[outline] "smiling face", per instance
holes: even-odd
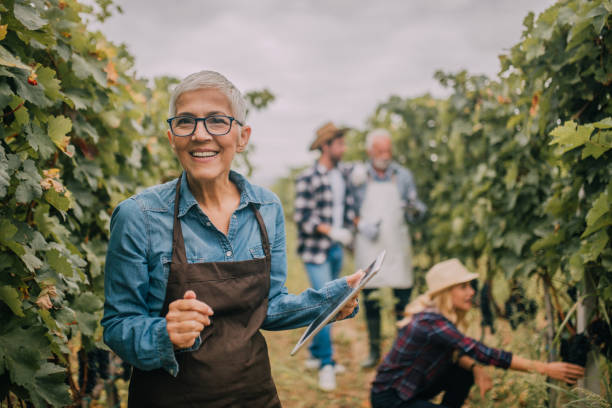
[[[392,160],[392,146],[391,139],[383,136],[379,136],[374,139],[370,148],[367,152],[368,155],[371,159],[374,166],[377,170],[385,171],[391,162]]]
[[[472,303],[472,297],[474,296],[475,292],[469,282],[465,282],[454,286],[450,289],[450,293],[453,307],[458,310],[464,311],[466,312],[470,310]]]
[[[228,179],[232,161],[236,153],[244,151],[249,139],[251,131],[250,126],[240,126],[234,121],[228,134],[221,136],[212,136],[206,130],[202,121],[198,121],[194,135],[183,137],[176,137],[168,129],[168,139],[177,157],[187,174],[188,180],[198,183],[206,183]],[[214,114],[233,115],[230,103],[225,94],[214,88],[203,88],[182,93],[177,99],[175,116],[192,116],[200,118]]]

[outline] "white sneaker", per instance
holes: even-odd
[[[325,391],[333,391],[336,387],[335,371],[333,365],[324,365],[319,371],[319,388]]]
[[[308,370],[315,370],[319,369],[321,364],[321,360],[316,358],[311,357],[303,363]]]
[[[315,370],[319,369],[321,364],[321,360],[316,358],[312,358],[307,359],[304,363],[305,368],[309,370]],[[333,367],[334,367],[334,370],[335,374],[342,374],[346,372],[346,367],[340,363],[336,363]]]

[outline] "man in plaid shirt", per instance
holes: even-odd
[[[313,289],[320,289],[328,282],[339,277],[342,265],[343,251],[342,247],[350,245],[353,237],[352,232],[356,215],[354,193],[348,180],[352,168],[339,162],[345,150],[344,135],[347,129],[339,129],[330,122],[318,129],[315,140],[309,150],[319,150],[321,154],[315,164],[301,173],[296,180],[296,195],[294,205],[294,219],[298,228],[298,251],[305,265]],[[311,368],[319,367],[319,387],[327,391],[335,389],[335,374],[344,370],[342,366],[334,363],[330,329],[328,325],[315,336],[309,348],[312,358],[306,363]]]

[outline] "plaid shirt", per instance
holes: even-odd
[[[297,250],[304,262],[320,264],[325,262],[327,257],[327,251],[331,246],[332,242],[329,237],[316,231],[316,227],[321,223],[332,224],[333,198],[327,168],[318,162],[298,175],[295,186],[296,194],[294,205],[294,220],[298,227],[298,246]],[[345,193],[344,226],[351,229],[356,213],[354,191],[348,179],[353,166],[340,163],[338,167],[344,177],[346,189]]]
[[[490,348],[479,342],[462,334],[450,321],[440,314],[432,310],[428,310],[415,314],[409,324],[400,329],[392,348],[378,368],[376,377],[373,382],[372,391],[377,393],[393,388],[402,400],[409,400],[416,396],[439,375],[443,373],[452,363],[453,352],[457,351],[461,354],[466,354],[482,364],[492,365],[506,369],[510,366],[512,354],[502,350]]]

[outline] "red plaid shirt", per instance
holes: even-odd
[[[417,395],[427,387],[436,376],[443,373],[452,363],[452,355],[455,350],[462,354],[466,354],[482,364],[498,366],[505,369],[509,367],[512,359],[512,354],[502,350],[490,348],[479,342],[462,334],[450,321],[440,314],[433,311],[424,311],[413,316],[409,324],[400,329],[392,348],[378,368],[376,377],[373,382],[372,391],[378,393],[393,388],[403,400],[409,400]]]

